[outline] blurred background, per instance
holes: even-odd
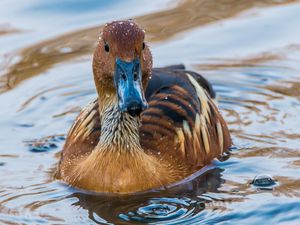
[[[300,222],[300,151],[300,73],[300,1],[292,0],[164,0],[140,1],[126,0],[54,0],[50,1],[34,0],[1,0],[0,7],[0,224],[139,224],[143,223],[164,224],[256,224],[260,223],[275,224],[296,224]],[[133,18],[146,31],[147,41],[152,50],[155,66],[165,66],[183,62],[188,68],[204,75],[212,84],[217,93],[220,108],[230,128],[235,146],[228,159],[216,160],[209,166],[203,169],[195,179],[185,184],[163,192],[125,197],[111,197],[80,192],[56,181],[52,178],[66,134],[81,108],[96,97],[91,70],[92,53],[102,27],[108,21]],[[252,180],[258,175],[264,179],[257,182]],[[269,175],[274,181],[270,182]]]

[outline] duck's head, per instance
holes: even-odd
[[[100,98],[111,97],[116,97],[120,111],[129,113],[132,116],[138,116],[143,110],[147,108],[147,103],[144,95],[144,91],[147,85],[152,69],[152,57],[149,49],[145,42],[145,32],[137,24],[130,20],[128,21],[116,21],[106,24],[99,39],[98,45],[94,53],[93,66],[93,70],[96,87]]]

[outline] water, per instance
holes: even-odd
[[[238,0],[216,1],[171,1],[89,1],[42,1],[32,0],[24,2],[3,0],[0,4],[0,159],[0,224],[7,224],[182,224],[300,224],[300,176],[299,172],[300,162],[299,142],[300,136],[300,56],[299,1],[286,0],[244,1]],[[115,196],[97,195],[78,191],[52,179],[65,136],[80,109],[95,97],[91,68],[92,52],[101,27],[105,22],[122,18],[135,18],[146,30],[156,66],[184,63],[188,68],[200,72],[211,81],[218,95],[219,106],[229,126],[235,145],[229,156],[220,161],[216,160],[197,174],[195,178],[167,190],[128,196]]]

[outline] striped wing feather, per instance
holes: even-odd
[[[86,154],[88,154],[95,148],[98,143],[99,138],[101,134],[100,118],[99,111],[99,107],[97,99],[96,99],[82,109],[76,120],[70,130],[67,136],[68,137],[65,144],[64,149],[61,153],[61,158],[60,162],[68,160],[68,159],[77,158]]]
[[[227,127],[215,104],[213,98],[215,94],[211,86],[203,77],[196,73],[183,70],[184,69],[164,68],[155,70],[149,84],[146,94],[149,105],[149,108],[142,113],[142,125],[140,129],[141,141],[142,146],[155,154],[161,154],[161,156],[171,157],[195,169],[204,166],[214,158],[219,156],[230,147],[231,141]]]

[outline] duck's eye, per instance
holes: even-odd
[[[104,48],[106,52],[109,52],[109,45],[106,43],[105,42]]]
[[[142,47],[143,51],[145,48],[145,42],[143,42]]]

